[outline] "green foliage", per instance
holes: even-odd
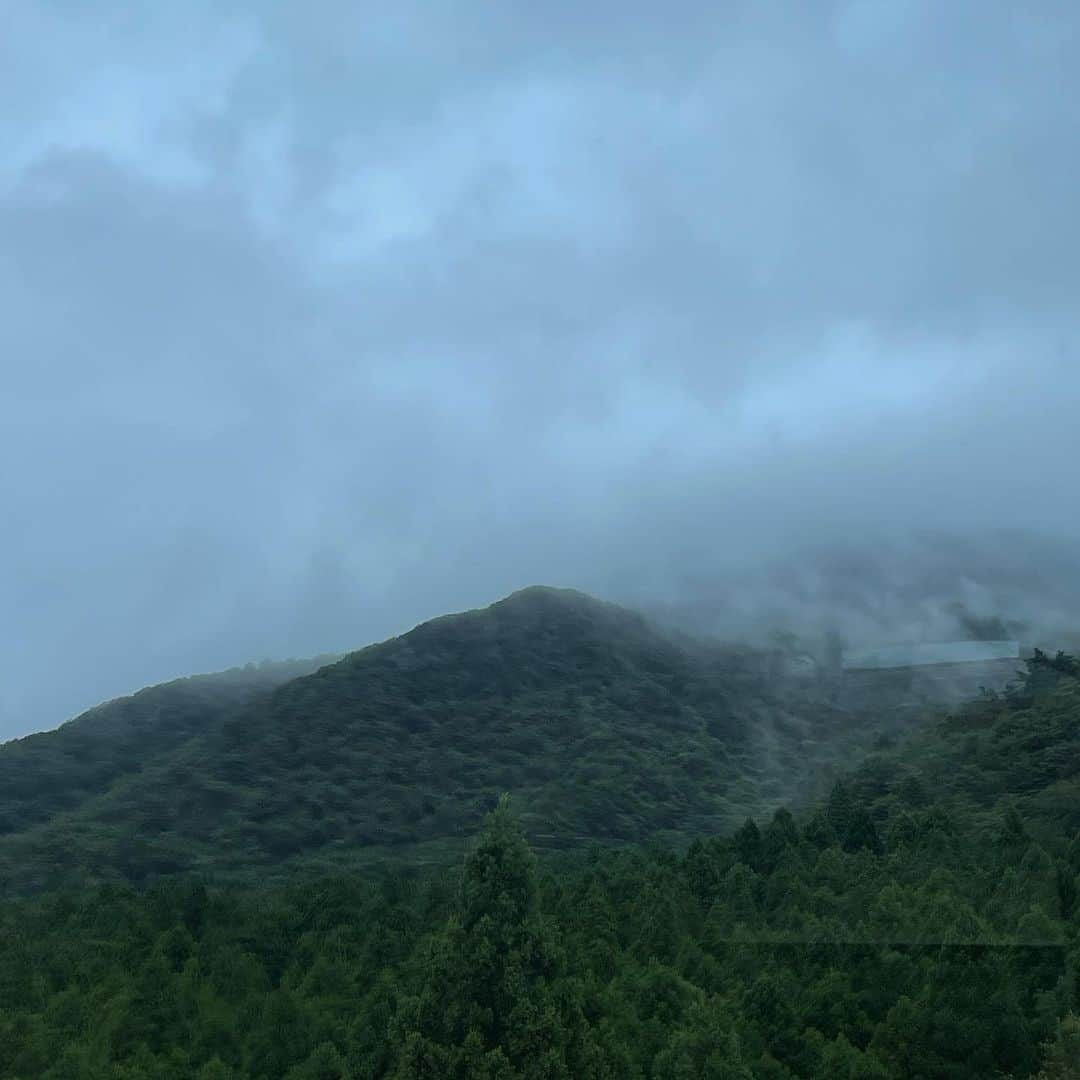
[[[426,1076],[437,1062],[440,1075],[449,1080],[466,1080],[480,1070],[501,1077],[553,1078],[580,1075],[571,1068],[576,1046],[583,1038],[583,1022],[570,994],[555,995],[551,988],[561,969],[560,959],[538,913],[535,857],[526,845],[504,796],[490,817],[476,847],[465,862],[459,904],[440,936],[432,942],[426,967],[429,975],[402,1031],[409,1061],[398,1070],[401,1077]]]
[[[440,619],[311,672],[274,667],[171,683],[101,707],[58,730],[0,746],[0,890],[18,893],[90,881],[143,881],[198,872],[221,882],[278,882],[400,862],[454,863],[501,791],[511,791],[530,842],[541,848],[571,849],[584,843],[623,844],[654,838],[675,848],[812,798],[820,773],[862,757],[884,730],[894,732],[887,686],[878,695],[862,689],[855,704],[837,704],[832,686],[774,677],[771,652],[673,640],[630,612],[566,590],[528,589],[484,610]],[[859,818],[840,839],[851,849],[876,848],[874,823]],[[775,836],[746,858],[754,868],[777,856]]]
[[[63,812],[73,811],[144,767],[149,760],[171,753],[192,739],[202,737],[219,727],[231,711],[253,702],[284,683],[307,674],[337,658],[327,655],[307,660],[294,660],[235,668],[218,674],[194,676],[155,686],[94,708],[54,730],[0,744],[0,836],[25,830]]]
[[[1044,1048],[1045,1060],[1043,1067],[1037,1075],[1036,1080],[1080,1080],[1080,1017],[1073,1013],[1068,1013],[1058,1024],[1053,1038],[1047,1042]]]
[[[729,835],[700,838],[681,857],[660,846],[591,852],[579,860],[538,861],[505,797],[500,800],[457,870],[327,878],[271,890],[210,887],[196,880],[58,892],[10,902],[0,913],[0,1077],[344,1080],[348,1078],[663,1080],[767,1077],[878,1080],[917,1076],[1062,1078],[1077,1075],[1077,923],[1061,900],[1062,883],[1080,858],[1074,833],[1028,813],[1043,795],[1035,789],[1019,803],[1007,787],[989,802],[963,799],[963,785],[932,784],[937,758],[915,774],[910,747],[896,748],[895,787],[868,787],[859,769],[836,787],[815,813],[826,840],[779,810],[764,827],[748,822]],[[1021,713],[1036,732],[1058,723],[1063,683],[1020,705],[986,703],[1007,731]],[[955,716],[916,738],[964,761],[953,741]],[[853,821],[882,821],[879,845],[851,842]],[[913,774],[928,794],[917,810],[893,794]],[[1042,738],[1014,754],[1043,753]]]
[[[1038,660],[1010,693],[985,696],[875,754],[837,780],[804,815],[775,808],[723,830],[701,828],[690,795],[680,803],[697,833],[684,851],[665,832],[653,843],[538,856],[528,841],[529,813],[485,783],[492,806],[462,859],[452,866],[385,860],[364,872],[324,873],[292,882],[224,883],[196,874],[119,884],[59,884],[28,897],[13,893],[0,908],[0,1078],[64,1080],[564,1080],[744,1080],[1034,1077],[1055,1080],[1080,1076],[1080,922],[1076,919],[1080,845],[1077,781],[1080,683],[1068,659]],[[611,672],[606,692],[626,693],[629,669],[659,679],[660,659],[647,666],[639,627],[619,613],[576,608],[578,653],[588,652],[589,620],[604,620],[604,641],[625,632],[618,666],[593,653],[571,685],[584,688],[595,671]],[[507,631],[481,618],[423,631],[405,667],[463,635],[462,657],[493,652],[492,671],[513,705],[516,692],[503,668]],[[357,685],[335,667],[283,688],[256,709],[279,708],[285,746],[296,701],[317,707],[327,687]],[[522,636],[513,678],[566,688],[566,671],[545,668],[560,647],[531,652]],[[413,688],[420,696],[457,679],[474,704],[482,697],[451,649]],[[389,708],[408,708],[384,655],[372,661],[365,686]],[[109,847],[78,849],[88,819],[68,817],[73,868]],[[206,773],[191,745],[167,767],[189,771],[180,792]],[[496,615],[537,635],[547,624],[513,607]],[[382,713],[355,706],[392,743],[402,727],[380,726]],[[205,843],[240,824],[226,817],[214,823]],[[565,631],[568,619],[557,598],[545,609]],[[154,858],[205,852],[193,849],[151,848]],[[164,797],[153,812],[173,813]]]
[[[653,1066],[654,1075],[680,1080],[752,1080],[753,1074],[744,1062],[735,1026],[721,1002],[697,1001],[687,1009],[684,1021],[673,1029],[667,1045],[655,1058]]]

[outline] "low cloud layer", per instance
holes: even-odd
[[[189,671],[362,645],[448,610],[477,606],[533,581],[571,585],[734,632],[782,618],[803,627],[842,617],[850,632],[871,637],[938,633],[951,603],[1060,630],[1080,617],[1080,501],[1073,495],[1080,396],[1080,222],[1074,184],[1080,159],[1080,14],[1074,4],[932,3],[468,5],[443,15],[427,4],[185,5],[174,8],[15,2],[0,54],[0,180],[0,492],[6,511],[0,538],[0,738],[51,725],[103,698]]]

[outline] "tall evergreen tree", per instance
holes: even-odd
[[[538,912],[535,859],[504,796],[487,820],[483,832],[464,865],[458,908],[429,949],[429,972],[420,996],[411,1007],[397,1074],[398,1080],[472,1080],[478,1076],[497,1080],[559,1080],[588,1075],[576,1068],[590,1059],[591,1043],[578,1003],[554,984],[562,964]]]

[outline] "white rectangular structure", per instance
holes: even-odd
[[[872,649],[843,654],[842,665],[843,669],[875,669],[908,667],[928,665],[979,662],[1019,658],[1019,643],[1015,641],[958,641],[954,642],[890,645]]]

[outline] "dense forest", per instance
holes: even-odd
[[[707,644],[662,633],[639,615],[570,590],[531,588],[482,610],[444,617],[272,687],[220,676],[165,685],[103,708],[59,729],[0,747],[0,894],[92,881],[146,882],[165,875],[200,873],[221,882],[274,881],[402,863],[460,861],[465,846],[503,791],[511,791],[529,842],[538,848],[659,841],[682,849],[698,836],[732,831],[748,816],[765,817],[781,805],[802,806],[828,791],[828,777],[917,722],[930,698],[893,673],[840,685],[828,670],[813,679],[788,677],[781,651]]]
[[[102,883],[61,881],[28,895],[13,887],[0,912],[0,1078],[65,1080],[426,1078],[444,1080],[855,1078],[1063,1078],[1080,1076],[1080,663],[1036,651],[1014,683],[899,731],[881,728],[866,752],[819,799],[750,816],[735,828],[706,828],[680,846],[665,835],[537,851],[516,788],[495,802],[455,860],[400,858],[263,885],[191,871]],[[271,693],[279,709],[350,669],[334,666]],[[221,722],[221,738],[255,738],[246,705]]]
[[[148,762],[215,728],[232,709],[255,702],[280,685],[308,674],[338,659],[333,654],[307,659],[250,664],[211,675],[192,676],[157,685],[95,707],[56,729],[0,744],[0,838],[44,822],[62,812],[75,810]]]

